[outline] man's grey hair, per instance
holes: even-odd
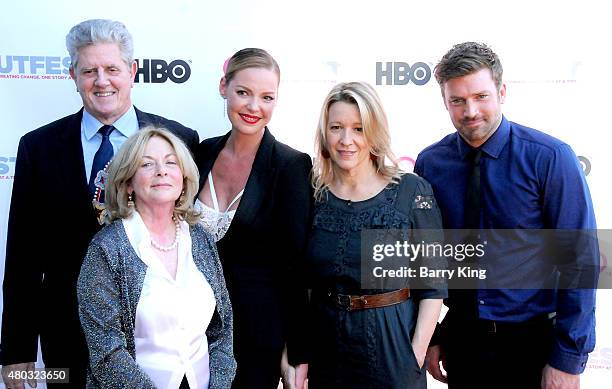
[[[66,37],[66,47],[69,53],[71,60],[71,68],[76,69],[78,61],[79,51],[83,47],[99,43],[116,43],[120,50],[120,54],[124,62],[130,67],[133,62],[133,40],[131,35],[123,23],[105,19],[90,19],[73,26]]]

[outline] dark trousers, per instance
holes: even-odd
[[[549,357],[553,338],[553,322],[544,315],[529,321],[520,323],[506,323],[477,319],[468,321],[456,320],[449,323],[449,330],[444,347],[446,356],[449,389],[507,389],[540,389],[542,371]]]
[[[251,350],[247,351],[236,351],[235,356],[237,363],[237,369],[235,378],[232,384],[232,389],[277,389],[280,379],[280,365],[282,350]]]

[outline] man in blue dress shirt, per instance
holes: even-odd
[[[510,121],[502,115],[501,107],[506,95],[506,87],[502,80],[502,66],[496,54],[484,44],[466,42],[454,46],[435,67],[435,76],[441,88],[445,106],[457,131],[422,151],[416,161],[415,172],[430,181],[440,207],[446,229],[478,228],[491,231],[537,229],[594,231],[596,227],[591,197],[580,165],[570,146],[546,134]],[[580,388],[579,376],[595,343],[595,282],[581,288],[527,287],[519,283],[510,283],[512,289],[478,288],[470,294],[463,290],[449,290],[448,312],[427,352],[428,371],[438,380],[449,383],[449,388]],[[501,267],[488,268],[498,279],[527,279],[536,274],[550,275],[550,262],[541,258],[547,254],[546,245],[530,244],[538,240],[537,234],[524,234],[525,244],[517,244],[516,240],[505,242],[495,253]],[[598,266],[599,256],[595,241],[589,241],[589,250],[569,250],[572,259],[594,269]],[[474,179],[474,168],[477,173],[476,185]]]

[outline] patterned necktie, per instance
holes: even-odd
[[[97,131],[102,135],[102,141],[99,148],[95,154],[93,161],[89,182],[89,190],[91,195],[94,196],[96,188],[96,180],[101,170],[102,172],[113,156],[113,148],[111,143],[109,137],[115,127],[111,125],[105,125]]]

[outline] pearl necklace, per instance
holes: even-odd
[[[178,219],[173,216],[172,218],[175,224],[175,235],[174,240],[172,244],[168,246],[163,246],[158,243],[154,240],[152,236],[151,237],[151,243],[154,248],[158,250],[166,252],[174,250],[177,246],[178,245],[179,237],[180,224]]]

